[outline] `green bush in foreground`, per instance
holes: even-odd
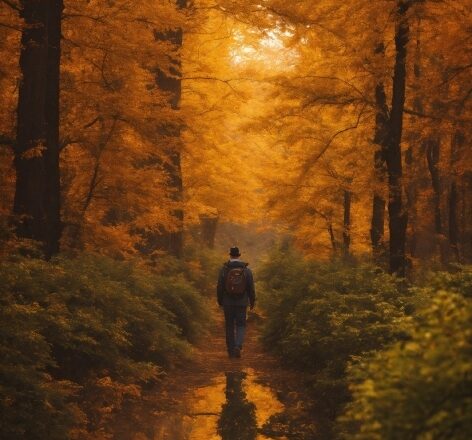
[[[283,253],[275,252],[259,274],[262,279],[262,305],[267,319],[264,334],[265,343],[283,358],[289,365],[311,372],[325,370],[338,377],[343,375],[348,362],[351,357],[379,348],[401,336],[401,328],[396,323],[411,307],[411,299],[409,295],[402,294],[395,279],[379,269],[369,265],[353,266],[336,263],[318,263],[305,259],[291,250]]]
[[[49,263],[34,259],[18,258],[0,263],[0,410],[1,414],[0,433],[2,438],[29,439],[65,439],[83,411],[75,404],[77,394],[89,392],[84,388],[111,384],[124,392],[135,392],[136,388],[125,386],[157,380],[166,367],[188,356],[188,340],[196,338],[203,327],[204,307],[200,294],[181,276],[156,275],[134,264],[91,255],[84,255],[71,259],[61,258]]]
[[[353,399],[340,421],[343,432],[340,438],[374,440],[401,439],[428,440],[433,439],[447,439],[464,440],[472,438],[472,342],[472,301],[458,294],[440,290],[433,298],[431,304],[416,317],[410,331],[410,339],[406,342],[399,342],[384,351],[362,360],[351,368],[349,378],[352,383]]]
[[[366,440],[405,440],[472,439],[472,332],[472,267],[456,267],[453,272],[428,273],[419,286],[404,287],[396,279],[369,265],[347,265],[343,263],[316,263],[290,250],[273,252],[261,273],[262,303],[266,317],[263,341],[287,363],[305,372],[307,398],[317,427],[316,438],[329,439],[337,432],[340,438]],[[339,417],[347,403],[345,414]],[[309,432],[305,438],[313,438]]]

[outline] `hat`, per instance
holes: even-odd
[[[240,251],[238,247],[231,247],[230,250],[229,255],[232,257],[239,257],[241,255]]]

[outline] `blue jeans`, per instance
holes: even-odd
[[[246,306],[232,305],[225,305],[224,308],[226,339],[227,348],[229,353],[233,351],[235,347],[242,347],[244,340],[246,325]]]

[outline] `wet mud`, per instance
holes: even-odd
[[[263,434],[263,428],[272,416],[282,412],[284,407],[270,387],[259,382],[253,369],[226,372],[213,378],[208,385],[191,391],[184,398],[184,402],[179,413],[174,413],[173,417],[164,414],[156,420],[154,440],[167,440],[171,439],[182,440],[261,440],[270,438]]]
[[[279,362],[262,349],[259,336],[259,317],[255,314],[249,314],[246,340],[241,359],[230,359],[227,355],[224,338],[224,326],[222,312],[214,309],[214,324],[207,338],[201,341],[193,356],[193,360],[178,370],[170,374],[162,387],[149,393],[142,409],[134,407],[122,412],[123,416],[115,431],[117,440],[235,440],[298,439],[303,437],[289,435],[286,431],[287,424],[279,421],[285,420],[293,407],[300,408],[296,392],[290,392],[292,382],[300,386],[300,379],[280,367]],[[160,408],[149,412],[149,407]]]

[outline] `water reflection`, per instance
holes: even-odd
[[[284,407],[278,400],[271,388],[261,383],[258,378],[250,368],[244,371],[234,371],[219,375],[213,378],[208,385],[194,388],[185,398],[180,412],[164,412],[155,418],[154,433],[153,440],[263,440],[275,437],[266,437],[261,432],[261,427],[274,415],[283,411]]]
[[[226,372],[226,391],[225,389],[226,402],[223,404],[220,417],[218,421],[218,433],[223,440],[256,440],[258,430],[256,416],[256,405],[248,400],[247,395],[243,387],[243,382],[247,375],[245,372]]]

